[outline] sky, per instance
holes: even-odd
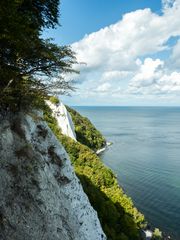
[[[54,30],[46,30],[43,35],[45,37],[50,37],[54,38],[54,42],[60,45],[70,45],[76,55],[77,60],[79,64],[73,67],[81,72],[79,74],[64,76],[67,80],[75,79],[76,92],[71,93],[71,97],[59,96],[65,103],[74,106],[76,105],[101,106],[180,106],[180,0],[84,0],[61,0],[60,13],[60,22],[61,26]]]

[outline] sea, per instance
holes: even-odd
[[[77,107],[76,105],[75,109],[88,118],[105,137],[107,141],[113,144],[104,152],[100,156],[105,165],[112,169],[116,175],[120,184],[127,195],[131,197],[135,205],[145,216],[152,227],[156,227],[176,240],[180,240],[180,107]]]

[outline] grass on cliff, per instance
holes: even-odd
[[[62,134],[60,129],[58,128],[56,119],[52,117],[52,113],[50,109],[46,105],[44,114],[44,118],[60,142],[62,143],[70,157],[72,163],[74,167],[76,173],[80,180],[84,190],[86,193],[94,209],[96,210],[103,229],[109,240],[132,240],[141,239],[139,232],[140,227],[144,222],[144,216],[135,208],[131,199],[125,194],[118,184],[116,177],[110,169],[104,166],[99,157],[88,147],[78,142],[76,142],[70,138]]]

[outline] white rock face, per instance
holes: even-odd
[[[53,112],[53,115],[56,119],[58,123],[58,125],[61,129],[63,134],[71,138],[76,141],[76,137],[74,125],[71,117],[64,104],[61,101],[60,103],[56,105],[51,103],[50,101],[46,101],[46,102]]]
[[[91,206],[87,197],[83,190],[81,185],[74,172],[67,154],[62,146],[55,137],[45,122],[36,114],[27,115],[19,114],[18,115],[4,118],[0,122],[0,239],[3,240],[101,240],[106,239],[95,211]]]

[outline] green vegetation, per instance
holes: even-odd
[[[93,125],[88,118],[81,116],[78,112],[71,108],[67,106],[66,106],[68,111],[71,115],[73,122],[75,126],[75,130],[77,138],[78,141],[83,144],[95,151],[105,146],[106,142],[105,138],[102,135]]]
[[[105,233],[109,239],[114,240],[135,240],[141,239],[139,234],[139,230],[141,226],[144,222],[144,216],[135,208],[131,199],[125,195],[123,191],[119,186],[117,180],[115,176],[111,170],[104,166],[99,157],[88,147],[78,142],[74,141],[68,137],[62,134],[60,130],[57,126],[56,119],[52,117],[52,114],[50,108],[45,105],[44,118],[56,136],[63,145],[68,153],[75,169],[75,171],[80,180],[85,191],[92,205],[97,212],[102,226]]]
[[[153,239],[156,240],[161,240],[162,238],[162,232],[157,228],[155,228],[153,234]]]
[[[60,103],[59,99],[57,97],[53,96],[52,95],[49,99],[50,102],[56,105]]]
[[[46,28],[55,28],[58,23],[59,11],[59,0],[48,0],[44,1],[34,0],[1,0],[0,3],[0,59],[0,109],[5,111],[9,110],[13,111],[17,111],[31,107],[40,107],[39,102],[46,98],[48,94],[52,93],[54,89],[58,90],[61,93],[66,93],[66,91],[73,89],[71,83],[64,80],[61,73],[74,72],[72,69],[72,64],[76,62],[73,51],[67,46],[58,46],[52,43],[50,39],[42,39],[42,31]]]

